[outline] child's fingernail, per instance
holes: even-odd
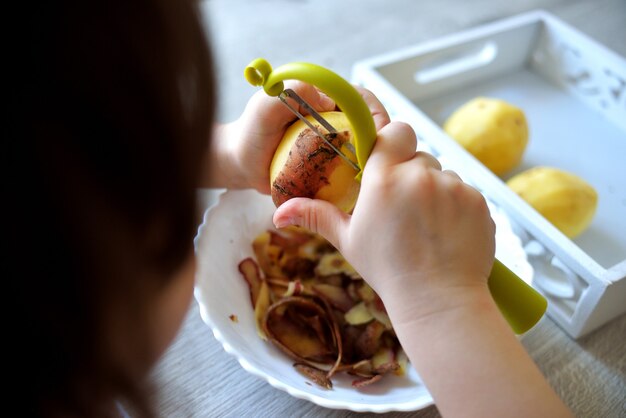
[[[284,217],[280,217],[274,220],[274,224],[276,228],[283,228],[292,225],[296,224],[295,219],[294,219],[290,217],[286,216]]]

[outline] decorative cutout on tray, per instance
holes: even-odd
[[[591,105],[619,124],[622,121],[626,120],[626,74],[619,73],[617,68],[607,67],[606,62],[598,63],[593,57],[561,39],[557,40],[554,34],[545,33],[545,42],[540,42],[539,46],[533,55],[531,65],[535,66],[542,73],[581,98],[585,102]]]

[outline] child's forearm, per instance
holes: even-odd
[[[232,122],[227,124],[220,124],[216,123],[213,128],[212,137],[209,149],[206,155],[205,169],[201,178],[199,187],[204,188],[236,188],[240,177],[240,171],[235,167],[236,163],[233,150],[229,145],[233,142],[228,139],[237,134],[237,129],[236,122]]]
[[[571,414],[549,385],[499,312],[488,292],[456,307],[449,307],[413,321],[402,320],[395,328],[403,347],[433,396],[439,409],[444,416],[485,417],[570,417]],[[388,308],[393,320],[393,305]]]

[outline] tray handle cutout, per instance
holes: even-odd
[[[498,51],[498,45],[493,41],[489,41],[477,46],[471,44],[468,48],[460,50],[448,51],[420,68],[414,75],[414,80],[419,84],[423,85],[435,82],[486,66],[494,60]]]

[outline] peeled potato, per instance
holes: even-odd
[[[501,175],[511,170],[520,163],[528,142],[529,133],[526,118],[522,110],[502,100],[482,97],[478,97],[468,102],[455,111],[444,124],[444,130],[461,145],[495,174]]]
[[[583,232],[590,224],[596,211],[598,200],[598,194],[592,186],[576,175],[552,167],[534,167],[513,177],[506,184],[547,219],[557,228],[567,236],[572,238]]]

